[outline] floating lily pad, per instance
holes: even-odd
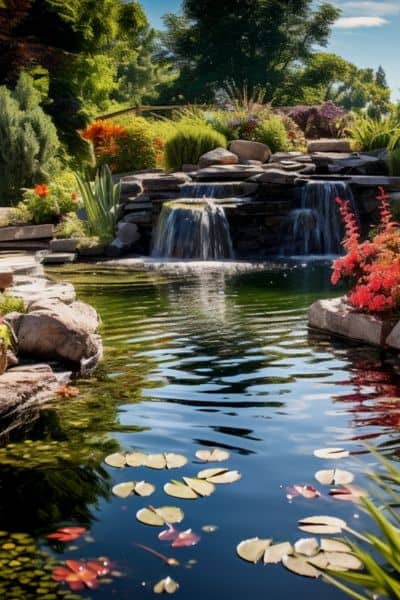
[[[206,480],[213,483],[218,484],[227,484],[232,483],[241,479],[241,474],[236,470],[231,471],[225,468],[211,468],[209,469],[205,469],[201,471],[197,474],[197,478]]]
[[[364,565],[355,555],[351,553],[337,552],[323,552],[328,562],[328,568],[334,570],[361,570]]]
[[[162,526],[167,524],[180,523],[184,517],[183,511],[177,507],[165,506],[157,508],[150,506],[149,507],[141,509],[136,513],[136,518],[141,522],[147,525],[158,526]]]
[[[166,469],[180,468],[186,465],[188,461],[188,459],[184,456],[179,454],[171,453],[165,453],[164,455],[166,462]]]
[[[347,553],[351,552],[351,547],[341,541],[336,540],[327,538],[321,538],[320,543],[320,547],[322,551],[329,552],[342,552]]]
[[[343,470],[337,469],[330,469],[328,470],[321,470],[315,473],[315,477],[318,482],[323,485],[343,485],[350,484],[354,480],[354,476],[351,472]]]
[[[170,577],[168,577],[161,580],[156,584],[154,585],[153,589],[154,593],[159,594],[165,593],[172,594],[176,592],[179,587],[179,584]]]
[[[302,556],[297,556],[285,555],[282,559],[282,564],[289,570],[299,575],[307,577],[316,578],[320,577],[320,573],[314,566],[310,564],[306,557]]]
[[[271,546],[272,540],[270,539],[260,539],[257,537],[255,538],[247,539],[239,543],[236,549],[239,557],[246,561],[254,563],[254,564],[258,562],[264,554],[267,548]]]
[[[288,555],[293,553],[293,546],[288,542],[282,542],[284,543],[275,544],[270,546],[265,550],[264,557],[264,564],[276,564],[282,561],[283,556]]]
[[[215,486],[206,480],[193,478],[184,477],[183,481],[175,481],[169,482],[164,485],[164,489],[165,493],[171,496],[183,499],[196,499],[211,495],[215,490]]]
[[[228,451],[223,450],[219,449],[215,449],[211,450],[201,450],[197,451],[195,455],[200,460],[207,462],[221,462],[229,459],[230,455]]]
[[[349,501],[359,503],[362,497],[367,497],[368,493],[365,489],[352,485],[348,485],[341,488],[334,488],[329,491],[329,495],[333,496],[336,500]]]
[[[126,463],[126,455],[123,453],[113,453],[115,454],[108,455],[105,459],[106,464],[113,467],[117,468],[121,468],[125,467]]]
[[[335,517],[327,516],[311,516],[298,521],[299,529],[305,532],[313,534],[333,534],[340,533],[342,530],[347,528],[346,522],[341,519]]]
[[[133,467],[140,467],[146,465],[147,455],[141,452],[133,452],[131,453],[127,453],[125,459],[126,457],[126,464]]]
[[[138,482],[132,481],[130,482],[125,482],[115,485],[112,489],[112,493],[117,496],[121,498],[126,498],[132,495],[145,496],[149,496],[155,492],[155,486],[151,484],[144,481]]]
[[[324,448],[315,450],[313,454],[317,457],[323,459],[339,459],[346,458],[351,454],[347,450],[340,448],[332,448]]]
[[[316,538],[304,538],[297,541],[294,546],[294,549],[297,554],[301,554],[310,557],[315,555],[319,552],[320,548],[319,544]]]

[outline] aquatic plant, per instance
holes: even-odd
[[[349,127],[348,131],[358,150],[365,151],[371,151],[386,148],[395,142],[398,142],[400,137],[400,126],[397,119],[392,116],[384,119],[373,118],[363,115],[357,117]]]
[[[110,242],[114,237],[118,218],[118,214],[121,185],[113,183],[111,171],[108,165],[102,165],[98,171],[94,182],[92,183],[87,175],[75,173],[87,218],[86,224],[86,228],[89,234],[97,237],[103,242]]]
[[[389,197],[380,187],[380,193],[377,197],[380,217],[380,222],[376,233],[371,239],[360,243],[360,233],[357,221],[348,201],[337,199],[345,228],[345,236],[342,244],[347,252],[345,256],[334,261],[331,281],[335,285],[343,279],[347,280],[350,285],[350,291],[347,296],[349,303],[355,308],[364,312],[373,313],[392,313],[399,310],[400,306],[400,228],[393,220],[388,201]]]

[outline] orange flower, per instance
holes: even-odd
[[[73,202],[77,202],[78,198],[77,194],[76,192],[72,192],[71,195],[71,199]]]
[[[47,185],[45,184],[39,184],[35,186],[34,191],[35,195],[41,198],[48,196],[49,192],[49,189]]]

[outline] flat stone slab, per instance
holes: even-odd
[[[224,165],[214,166],[199,170],[191,174],[192,179],[199,181],[244,181],[255,175],[262,174],[265,170],[261,167],[257,167],[249,165],[240,165]]]
[[[347,303],[343,297],[338,298],[319,300],[310,307],[308,316],[310,327],[320,329],[336,335],[354,340],[361,341],[374,346],[384,346],[389,335],[397,322],[393,321],[384,320],[374,316],[354,311]]]
[[[6,241],[19,240],[49,239],[53,237],[53,225],[49,224],[42,225],[30,225],[10,227],[0,227],[0,242]]]
[[[351,152],[350,141],[345,139],[330,139],[321,139],[309,142],[307,148],[309,153],[320,152],[322,153],[327,152],[343,153],[347,153]]]
[[[75,252],[51,252],[43,258],[43,264],[60,264],[71,263],[75,261],[76,256]]]
[[[75,290],[73,285],[67,282],[54,283],[44,277],[15,276],[14,281],[14,285],[10,290],[10,294],[23,299],[27,304],[38,301],[53,300],[59,300],[67,304],[74,302],[76,298]]]

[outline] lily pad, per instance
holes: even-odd
[[[355,555],[351,553],[337,552],[323,552],[328,562],[328,568],[334,570],[359,570],[363,569],[364,565]]]
[[[155,469],[161,470],[162,469],[166,468],[166,462],[165,458],[163,454],[151,454],[146,457],[145,466]]]
[[[320,548],[319,544],[316,538],[304,538],[297,541],[294,546],[294,549],[297,554],[299,554],[310,557],[315,555],[319,552]]]
[[[126,456],[126,464],[132,467],[140,467],[146,465],[147,455],[141,452],[133,452],[131,453],[127,453]]]
[[[206,480],[213,483],[218,484],[227,484],[232,483],[241,479],[241,474],[236,470],[231,471],[225,468],[211,468],[209,469],[205,469],[201,471],[197,474],[197,478]]]
[[[333,496],[336,500],[349,501],[359,503],[362,497],[367,497],[368,493],[365,489],[352,485],[348,485],[341,488],[334,488],[329,491],[329,495]]]
[[[219,449],[215,449],[211,450],[201,450],[197,451],[195,455],[200,460],[207,462],[221,462],[229,459],[230,455],[228,451],[223,450]]]
[[[271,546],[272,540],[270,539],[260,539],[257,537],[255,538],[247,539],[239,543],[236,549],[239,557],[246,561],[251,562],[255,564],[259,561],[264,554],[268,547]]]
[[[307,577],[316,578],[320,577],[320,572],[312,565],[310,563],[306,557],[301,556],[297,556],[285,555],[282,559],[282,564],[289,570],[299,575]]]
[[[123,453],[115,453],[110,455],[109,455],[104,459],[106,463],[110,466],[117,468],[121,468],[125,467],[126,463],[126,455]]]
[[[339,469],[331,469],[327,470],[321,470],[315,473],[315,477],[318,482],[323,485],[343,485],[350,484],[354,480],[354,476],[351,472]]]
[[[320,543],[320,547],[322,551],[329,552],[342,552],[347,553],[351,552],[351,547],[341,541],[336,540],[327,538],[321,538]]]
[[[125,482],[115,485],[112,489],[112,493],[117,496],[124,499],[132,495],[149,496],[154,493],[156,487],[151,484],[144,481],[138,482],[133,481],[129,482]]]
[[[350,455],[349,451],[342,448],[333,448],[329,447],[315,450],[313,454],[317,457],[323,459],[339,459],[346,458]]]
[[[165,593],[172,594],[176,592],[179,587],[179,584],[170,577],[168,577],[161,580],[156,584],[154,585],[153,589],[154,593],[159,594]]]
[[[184,477],[183,482],[174,480],[165,484],[164,489],[165,493],[171,496],[183,499],[196,499],[211,495],[215,490],[215,486],[206,480],[193,478]]]
[[[164,455],[166,463],[166,468],[168,469],[179,468],[184,466],[187,464],[188,460],[185,456],[179,454],[171,453],[165,453]]]
[[[311,516],[298,521],[299,529],[305,532],[313,534],[334,534],[339,533],[343,530],[347,528],[346,522],[341,519],[335,517],[327,516]]]
[[[264,564],[276,564],[282,561],[283,556],[288,555],[293,553],[293,546],[288,542],[282,542],[284,543],[275,544],[270,546],[265,550],[264,557]]]
[[[183,511],[177,507],[165,506],[157,508],[150,506],[149,507],[141,509],[136,513],[136,519],[147,525],[158,526],[162,526],[167,524],[180,523],[184,517]]]

